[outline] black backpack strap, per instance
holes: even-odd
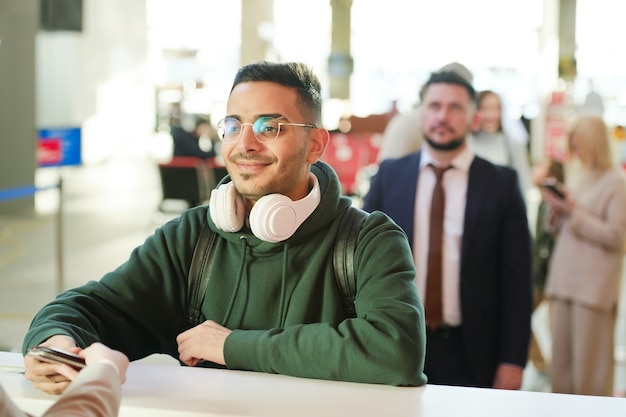
[[[333,266],[338,287],[343,297],[347,314],[350,319],[356,317],[355,305],[356,291],[356,281],[354,261],[354,255],[356,248],[358,234],[363,223],[369,214],[362,210],[351,205],[343,215],[339,228],[333,254]]]
[[[215,242],[217,234],[212,231],[206,223],[202,229],[195,246],[190,267],[188,279],[188,291],[187,295],[188,307],[188,319],[191,325],[196,325],[204,321],[201,310],[202,304],[210,276],[212,260],[213,260]]]

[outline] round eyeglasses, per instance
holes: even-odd
[[[280,122],[275,118],[266,116],[258,118],[254,123],[242,123],[237,119],[232,117],[228,117],[218,122],[217,127],[219,138],[223,143],[234,143],[240,138],[244,125],[251,125],[254,136],[260,143],[270,143],[276,140],[280,133],[281,126],[285,125],[312,128],[316,129],[316,125],[308,124]]]

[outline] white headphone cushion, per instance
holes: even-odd
[[[242,197],[237,193],[233,182],[221,185],[211,192],[210,205],[210,211],[211,217],[218,228],[230,232],[235,232],[241,230],[244,222],[245,210]]]
[[[250,214],[250,227],[254,235],[260,239],[269,242],[276,242],[284,240],[291,236],[299,226],[297,213],[294,207],[292,200],[285,196],[280,194],[272,194],[260,198],[255,204]]]
[[[300,200],[294,201],[283,195],[279,194],[271,194],[263,197],[258,200],[253,207],[250,214],[250,226],[253,233],[259,238],[265,241],[274,243],[285,240],[292,236],[299,227],[313,212],[318,205],[320,200],[320,192],[318,180],[312,173],[311,177],[312,188],[308,195]]]

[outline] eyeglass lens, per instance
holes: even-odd
[[[259,141],[264,143],[273,141],[277,138],[280,127],[279,123],[273,117],[259,117],[252,125],[252,129],[255,136]],[[238,120],[234,118],[226,118],[218,126],[218,133],[224,142],[234,142],[238,140],[241,134],[244,125],[248,124],[250,123],[242,123]]]

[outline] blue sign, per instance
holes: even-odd
[[[81,131],[80,127],[71,127],[69,128],[51,128],[39,130],[39,139],[37,149],[37,159],[39,167],[56,166],[81,165]]]

